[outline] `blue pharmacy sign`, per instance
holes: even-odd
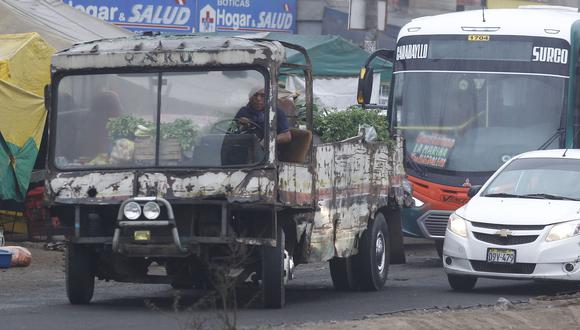
[[[227,0],[199,0],[200,13],[199,20],[199,32],[230,31],[263,32],[295,32],[296,28],[296,0]]]
[[[73,7],[92,16],[105,20],[119,26],[136,32],[149,31],[167,32],[176,33],[235,31],[254,32],[296,32],[296,0],[134,0],[120,0],[116,1],[102,0],[65,0],[64,2]]]

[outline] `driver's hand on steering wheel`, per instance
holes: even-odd
[[[245,126],[249,124],[250,120],[248,118],[244,117],[239,117],[238,119],[238,123],[241,124]]]

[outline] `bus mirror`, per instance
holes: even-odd
[[[382,56],[383,58],[389,60],[387,61],[394,62],[395,60],[395,51],[392,49],[388,49],[390,50],[384,50],[383,53],[384,55]]]
[[[470,187],[467,194],[469,198],[471,198],[477,194],[482,187],[481,185],[475,185]]]
[[[44,88],[44,104],[47,111],[49,111],[50,107],[51,99],[51,91],[50,86],[48,83]]]
[[[363,67],[360,72],[358,85],[357,98],[357,103],[361,105],[370,103],[371,95],[372,95],[373,79],[374,74],[373,73],[373,69],[369,67]]]

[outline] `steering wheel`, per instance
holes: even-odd
[[[243,124],[239,118],[232,119],[228,119],[219,121],[213,124],[212,128],[210,129],[210,133],[240,134],[253,134],[257,132],[263,131],[263,127],[260,125],[246,118]]]

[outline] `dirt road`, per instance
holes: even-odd
[[[377,329],[418,330],[444,329],[453,330],[478,329],[523,329],[580,329],[580,293],[555,297],[539,297],[527,303],[512,304],[506,301],[499,301],[496,305],[492,306],[460,310],[443,310],[417,311],[398,313],[386,316],[377,316],[361,320],[332,323],[311,323],[298,327],[284,327],[288,329],[307,329],[326,330],[351,329],[355,328],[372,330]]]
[[[499,302],[495,305],[464,309],[441,309],[419,310],[383,315],[374,314],[359,320],[335,322],[331,321],[284,326],[280,329],[402,329],[451,329],[576,329],[580,328],[580,294],[572,293],[555,297],[551,296],[541,296],[512,303],[508,301]],[[68,316],[73,307],[67,304],[64,292],[63,251],[46,251],[41,243],[18,243],[18,245],[26,247],[32,252],[32,262],[29,267],[21,268],[0,269],[0,299],[6,309],[4,317],[15,311],[37,305],[31,304],[30,299],[38,300],[38,312],[42,320],[43,311],[50,306],[46,312],[55,317],[59,315],[59,309]],[[170,295],[171,291],[153,287],[151,293],[143,290],[144,286],[134,286],[127,289],[125,284],[99,283],[100,288],[104,286],[103,293],[124,290],[118,297],[108,297],[106,302],[98,302],[89,309],[78,309],[86,313],[94,313],[97,320],[114,310],[116,319],[130,318],[134,324],[136,319],[142,318],[152,325],[160,319],[142,308],[141,295],[162,301],[164,295]],[[296,301],[281,311],[266,311],[259,309],[248,309],[240,313],[241,323],[253,327],[260,324],[296,323],[278,315],[305,313],[306,303],[296,297],[303,297],[309,287],[303,285],[290,291]],[[342,308],[334,294],[321,291],[316,292],[324,295],[329,308]],[[395,290],[391,288],[379,295],[387,299],[395,294]],[[132,287],[142,293],[138,298],[129,298]],[[77,322],[85,324],[93,314],[82,314],[82,320]],[[159,324],[158,329],[173,328],[167,326],[175,323],[169,322]],[[118,314],[119,305],[131,311]],[[109,327],[104,324],[100,327],[95,324],[94,329],[103,329]],[[323,284],[319,279],[318,285],[329,286],[327,278]],[[35,324],[34,317],[30,317],[29,324]],[[399,268],[397,277],[404,276]],[[302,272],[301,277],[306,277],[310,274]],[[422,265],[417,263],[408,267],[416,267]],[[320,316],[310,320],[325,319]],[[348,297],[356,298],[356,293]],[[136,323],[135,328],[142,326]],[[409,271],[418,272],[413,268]]]

